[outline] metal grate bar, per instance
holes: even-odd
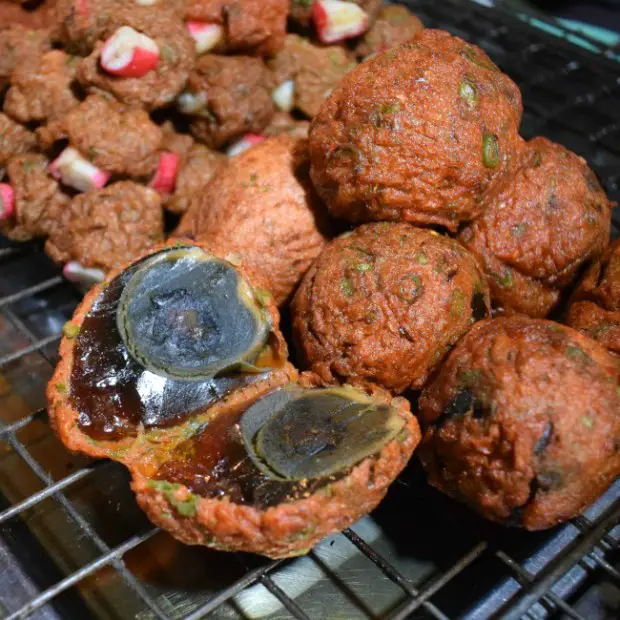
[[[587,557],[594,561],[597,564],[618,584],[620,584],[620,572],[614,567],[610,564],[602,557],[594,553],[590,553]],[[584,563],[582,561],[582,566]]]
[[[0,439],[5,435],[10,433],[14,433],[23,428],[32,422],[37,418],[41,418],[46,413],[46,409],[41,409],[36,412],[32,414],[26,416],[17,421],[10,425],[6,426],[0,428]]]
[[[620,505],[616,505],[612,511],[587,533],[578,538],[572,546],[564,552],[559,562],[555,562],[549,570],[543,571],[537,576],[537,580],[530,585],[524,586],[511,603],[510,610],[503,616],[503,620],[519,620],[537,602],[545,595],[556,581],[572,566],[578,563],[583,556],[589,553],[603,535],[617,523],[620,518]]]
[[[401,587],[406,593],[412,597],[419,597],[419,590],[414,587],[406,578],[351,529],[346,529],[342,533],[392,581]],[[434,617],[440,620],[449,620],[431,601],[425,601],[423,605]]]
[[[36,294],[43,291],[47,290],[56,286],[64,281],[61,276],[55,276],[36,285],[31,286],[11,295],[0,298],[0,308],[7,305],[14,303],[22,299]]]
[[[286,560],[277,560],[265,566],[259,567],[249,572],[232,585],[222,591],[211,599],[204,605],[189,615],[184,618],[184,620],[200,620],[215,610],[221,605],[249,586],[257,582],[264,575],[283,564]]]
[[[499,551],[495,553],[497,557],[508,566],[517,574],[519,583],[522,585],[525,583],[531,583],[535,580],[535,576],[519,565],[520,564],[502,551]],[[553,591],[549,590],[545,595],[542,600],[547,599],[554,605],[562,609],[567,615],[576,620],[588,620],[571,608],[566,602],[556,595]]]
[[[278,586],[273,581],[268,575],[264,574],[259,578],[260,583],[273,595],[277,598],[294,618],[300,620],[310,620],[309,616],[305,613],[297,603],[292,599]]]
[[[40,351],[45,347],[61,339],[61,334],[56,335],[52,335],[37,341],[30,345],[24,348],[6,356],[0,357],[0,368],[23,357],[31,353]]]
[[[426,587],[422,589],[419,595],[413,600],[406,603],[390,617],[390,620],[405,620],[429,598],[460,573],[485,552],[489,544],[485,541],[477,545],[457,562],[448,570]]]
[[[64,489],[89,475],[94,470],[94,466],[81,469],[57,482],[30,496],[26,499],[1,513],[0,514],[0,524],[8,520],[22,512],[31,508],[47,498]]]
[[[86,519],[82,516],[67,498],[59,490],[50,496],[60,503],[67,513],[92,541],[101,552],[108,553],[109,548]],[[41,468],[39,464],[30,454],[24,445],[13,435],[9,434],[7,440],[13,448],[21,457],[36,475],[48,486],[53,484],[51,477]],[[152,611],[160,618],[166,618],[153,599],[141,587],[136,577],[122,564],[115,567],[130,587],[134,589]],[[105,465],[113,465],[110,460]],[[154,528],[153,532],[158,531]]]
[[[105,566],[113,563],[113,560],[121,558],[124,554],[141,544],[153,536],[158,530],[152,530],[143,534],[134,536],[121,545],[95,560],[46,590],[14,613],[8,616],[5,620],[17,620],[26,618],[35,611],[43,606],[58,595]]]
[[[21,246],[19,247],[14,247],[4,248],[0,249],[0,259],[3,259],[16,254],[23,252],[23,248]]]

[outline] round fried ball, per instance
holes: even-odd
[[[620,472],[620,393],[618,389],[618,370],[611,355],[600,345],[576,331],[549,321],[513,315],[479,323],[457,344],[433,382],[424,390],[419,403],[422,419],[427,424],[421,456],[432,485],[469,505],[486,518],[506,524],[523,526],[531,530],[545,529],[577,515],[604,490]]]
[[[614,353],[620,355],[620,239],[610,245],[600,258],[590,266],[573,294],[566,321],[568,325],[583,332],[599,342]]]
[[[379,223],[365,225],[332,241],[306,274],[294,298],[292,306],[294,337],[304,363],[327,382],[373,383],[397,393],[410,389],[420,388],[448,350],[470,327],[473,322],[489,315],[489,291],[483,275],[472,255],[454,240],[404,223]]]
[[[180,232],[189,232],[193,238],[210,246],[218,254],[240,263],[258,279],[270,291],[278,304],[287,300],[310,265],[327,243],[329,227],[323,205],[312,189],[308,176],[309,161],[306,140],[282,136],[268,139],[230,161],[215,177],[181,223]]]
[[[601,253],[609,241],[611,213],[610,204],[596,177],[584,160],[565,148],[544,138],[535,138],[527,143],[519,170],[500,192],[487,198],[483,205],[485,214],[461,231],[460,241],[478,256],[488,276],[494,305],[505,313],[517,312],[538,318],[546,316],[558,303],[563,289],[570,283],[581,266]]]
[[[419,224],[440,224],[454,231],[460,223],[472,219],[482,212],[481,199],[504,182],[523,144],[518,132],[522,109],[520,92],[515,84],[497,68],[482,50],[445,32],[427,29],[422,31],[412,40],[363,63],[342,80],[312,123],[310,137],[313,182],[334,215],[356,222],[375,220],[402,220]]]

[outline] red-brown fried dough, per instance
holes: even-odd
[[[219,254],[241,264],[257,278],[280,305],[289,298],[305,272],[324,247],[329,236],[329,225],[323,206],[311,187],[308,175],[309,164],[306,141],[286,136],[270,138],[231,160],[215,177],[180,227],[181,232],[189,233],[195,239],[209,245]]]
[[[419,402],[421,417],[427,426],[421,451],[421,457],[432,485],[467,504],[488,519],[533,530],[548,528],[577,515],[604,491],[620,472],[620,390],[618,386],[618,367],[612,357],[601,345],[573,329],[548,321],[513,316],[479,322],[456,346],[432,383],[425,388]]]
[[[514,83],[496,67],[482,50],[442,31],[425,29],[410,41],[361,64],[341,81],[312,122],[310,137],[313,182],[334,215],[355,222],[374,220],[402,220],[419,224],[439,224],[455,231],[460,223],[472,219],[482,213],[481,199],[496,192],[507,179],[522,147],[518,131],[522,109],[520,92]]]
[[[605,251],[599,260],[595,261],[588,269],[572,295],[566,319],[567,324],[596,340],[612,352],[620,355],[620,239],[616,239]]]
[[[377,384],[396,393],[421,387],[451,347],[471,326],[473,322],[489,315],[490,305],[488,288],[482,272],[473,256],[455,240],[403,223],[378,223],[364,225],[332,241],[307,272],[293,300],[292,307],[294,338],[304,364],[327,382],[337,383],[344,381],[356,384]]]
[[[563,147],[544,138],[535,138],[527,143],[517,172],[501,191],[487,198],[483,204],[484,214],[461,231],[459,240],[478,257],[488,277],[494,305],[505,313],[521,313],[540,318],[546,316],[557,304],[564,289],[571,283],[581,266],[600,255],[609,241],[612,206],[596,178],[583,159]]]

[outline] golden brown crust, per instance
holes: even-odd
[[[375,383],[397,393],[421,387],[448,350],[470,327],[474,320],[488,316],[490,302],[486,281],[473,256],[454,240],[404,223],[379,223],[365,225],[332,241],[307,272],[293,300],[292,309],[294,337],[304,363],[328,382]]]
[[[505,313],[521,313],[540,318],[546,316],[559,300],[562,292],[571,282],[581,266],[599,255],[607,245],[610,233],[611,205],[596,178],[583,159],[563,147],[543,138],[535,138],[527,143],[518,170],[499,193],[488,197],[483,204],[484,214],[465,228],[458,237],[464,245],[477,255],[487,274],[494,304]]]
[[[616,361],[602,346],[576,331],[553,322],[516,316],[480,322],[455,347],[436,378],[424,391],[419,402],[421,416],[427,426],[420,454],[432,485],[466,503],[489,519],[534,530],[548,528],[577,515],[607,487],[620,472],[620,394]]]
[[[377,400],[392,404],[406,421],[406,426],[398,437],[385,446],[378,456],[365,459],[353,468],[347,476],[323,488],[306,498],[262,510],[252,506],[235,504],[229,501],[194,496],[184,485],[177,485],[171,490],[164,491],[150,483],[148,477],[137,471],[133,471],[132,486],[139,504],[153,522],[167,530],[176,538],[188,544],[199,544],[230,551],[248,551],[274,558],[290,557],[307,553],[316,543],[329,534],[344,529],[375,508],[384,496],[390,484],[403,469],[420,439],[418,421],[410,414],[407,400],[400,398],[392,399],[388,394],[376,389],[373,394]],[[195,516],[183,517],[175,507],[178,502],[194,502]]]
[[[482,50],[442,31],[426,29],[412,40],[361,64],[341,81],[312,122],[310,137],[313,182],[334,215],[354,222],[397,220],[426,225],[439,224],[455,232],[460,223],[474,218],[482,212],[481,198],[495,192],[505,182],[522,147],[518,131],[522,109],[520,92],[514,83],[496,67]]]
[[[268,139],[230,161],[218,174],[195,203],[192,211],[181,224],[181,231],[189,231],[193,238],[211,245],[219,255],[228,256],[233,262],[242,264],[271,292],[277,304],[281,304],[290,297],[303,275],[327,243],[329,228],[324,208],[313,190],[308,177],[309,164],[306,141],[284,136]]]

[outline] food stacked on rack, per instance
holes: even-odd
[[[377,505],[418,446],[430,483],[493,520],[530,529],[547,528],[575,516],[620,473],[620,401],[617,338],[620,297],[616,245],[609,247],[612,204],[584,160],[542,137],[526,142],[519,135],[522,107],[519,89],[482,50],[444,32],[426,29],[405,9],[372,0],[289,2],[59,0],[44,31],[10,27],[0,32],[0,48],[8,49],[0,147],[2,233],[15,240],[44,237],[46,250],[71,278],[78,274],[98,280],[65,328],[57,370],[48,388],[50,420],[68,449],[121,462],[129,468],[138,502],[154,522],[186,543],[286,557],[305,553],[328,533],[345,528]],[[291,363],[279,311],[290,314],[299,370]],[[573,289],[567,326],[546,319],[559,316]],[[182,216],[171,232],[164,212]]]

